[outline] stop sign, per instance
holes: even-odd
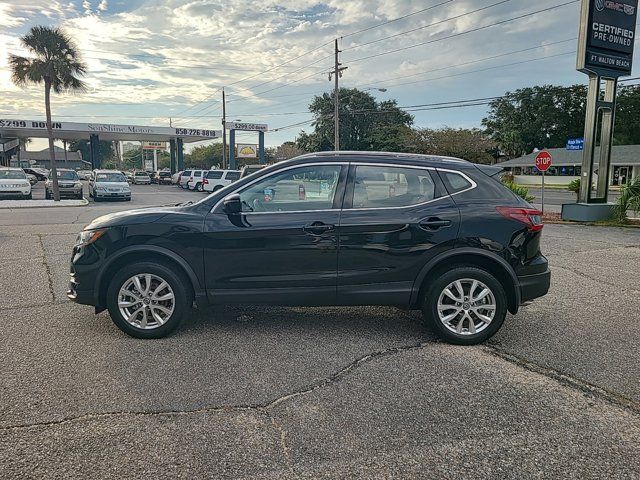
[[[543,151],[537,155],[535,160],[535,164],[538,170],[544,172],[549,169],[552,165],[552,156],[549,152]]]

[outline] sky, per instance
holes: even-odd
[[[518,88],[544,84],[567,85],[587,82],[587,77],[574,69],[580,3],[567,0],[315,0],[127,0],[0,0],[0,118],[44,119],[43,87],[18,88],[12,84],[7,61],[9,53],[25,55],[19,39],[34,25],[60,26],[74,39],[88,68],[86,93],[55,95],[51,105],[56,120],[168,126],[171,117],[173,126],[221,130],[221,87],[226,87],[227,119],[270,125],[266,138],[266,144],[274,146],[295,138],[301,130],[312,131],[307,107],[314,95],[331,90],[328,73],[333,67],[333,39],[340,38],[341,62],[346,68],[340,86],[365,89],[380,100],[394,99],[403,107],[499,96]],[[414,111],[416,127],[479,127],[487,112],[487,105],[470,107]],[[238,142],[257,143],[256,134],[240,134]],[[509,21],[515,17],[555,6],[549,11]]]

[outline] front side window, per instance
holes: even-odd
[[[239,193],[243,207],[243,212],[276,212],[322,210],[332,209],[341,169],[341,165],[314,165],[295,168],[271,175],[254,183]]]
[[[221,171],[209,171],[207,174],[207,179],[221,179],[223,174],[223,172]]]
[[[426,202],[436,198],[435,185],[429,171],[424,169],[407,168],[401,167],[367,166],[356,166],[356,170],[352,208],[382,208],[411,206]]]

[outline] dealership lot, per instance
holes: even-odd
[[[133,207],[196,200],[203,195],[169,186],[133,186],[133,202],[90,203],[87,207],[14,210],[0,210],[0,314],[3,330],[0,340],[2,394],[0,401],[0,456],[6,476],[83,478],[101,476],[276,478],[511,476],[581,478],[637,476],[640,469],[640,353],[637,348],[640,248],[640,230],[557,225],[545,225],[543,247],[553,270],[552,292],[509,318],[501,331],[487,346],[464,348],[442,344],[420,323],[420,314],[381,307],[341,308],[224,307],[195,311],[175,335],[162,340],[142,341],[124,336],[110,321],[106,312],[95,316],[92,309],[66,301],[69,254],[78,230],[96,216]]]

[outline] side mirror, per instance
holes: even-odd
[[[242,213],[242,205],[240,195],[235,193],[226,197],[223,201],[224,212],[229,215],[238,215]]]

